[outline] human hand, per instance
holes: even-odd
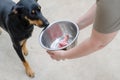
[[[65,60],[65,51],[64,50],[60,50],[58,51],[47,51],[47,52],[50,56],[51,58],[57,60],[57,61],[61,60]]]

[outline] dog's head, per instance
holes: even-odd
[[[43,16],[41,11],[41,7],[37,2],[37,0],[20,0],[12,9],[11,13],[9,14],[19,16],[20,18],[28,21],[30,25],[35,25],[41,27],[47,27],[49,24],[48,20]]]

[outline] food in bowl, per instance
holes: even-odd
[[[58,44],[59,48],[66,46],[68,44],[69,36],[70,35],[65,35],[63,39],[64,40],[61,40]]]
[[[60,50],[69,49],[75,46],[76,44],[79,33],[79,29],[77,25],[78,24],[73,23],[75,22],[69,21],[57,21],[52,23],[47,27],[47,28],[40,33],[39,41],[41,46],[45,49],[50,50]]]

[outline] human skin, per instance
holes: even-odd
[[[51,51],[47,51],[47,52],[50,56],[51,58],[57,60],[57,61],[61,60],[70,59],[80,58],[80,57],[88,55],[95,52],[96,51],[97,51],[103,48],[113,40],[117,33],[118,32],[106,33],[108,34],[101,33],[97,31],[93,28],[92,31],[91,35],[77,46],[74,47],[74,48],[64,51],[65,50]],[[96,12],[96,7],[97,7],[95,3],[86,13],[77,20],[77,23],[80,29],[81,30],[89,26],[89,25],[94,23]]]

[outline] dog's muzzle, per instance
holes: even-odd
[[[46,19],[44,22],[43,20],[43,25],[41,26],[45,29],[42,30],[44,30],[48,27],[49,23]]]

